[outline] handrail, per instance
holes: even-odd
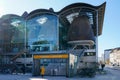
[[[19,56],[26,53],[26,52],[22,50],[22,52],[21,50],[18,54],[17,52],[17,55],[14,56],[11,60],[11,61],[15,61]]]

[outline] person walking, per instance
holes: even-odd
[[[104,70],[105,64],[106,63],[102,63],[101,66],[102,72]]]
[[[45,72],[45,67],[43,65],[40,70],[40,73],[43,79]]]
[[[21,69],[23,73],[24,75],[25,73],[25,65],[23,65]]]

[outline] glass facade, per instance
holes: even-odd
[[[54,58],[52,59],[40,59],[40,67],[43,66],[44,66],[46,70],[45,75],[55,75],[53,76],[57,75],[55,76],[60,75],[64,75],[65,76],[66,75],[67,63],[67,59],[64,59],[60,58],[62,59]]]
[[[7,16],[3,16],[1,20],[0,29],[0,50],[2,54],[2,52],[5,53],[14,52],[18,52],[22,50],[24,47],[25,32],[25,29],[24,20],[20,17],[12,15],[5,15]]]
[[[13,50],[15,51],[19,51],[23,50],[25,45],[24,46],[25,42],[25,21],[22,19],[12,19],[11,25],[15,28],[13,28],[14,30],[14,36],[12,36],[12,38],[11,42],[13,45]]]
[[[57,35],[58,31],[58,20],[57,16],[45,14],[43,15],[37,16],[33,18],[28,20],[27,23],[27,30],[26,30],[28,35],[27,40],[28,38],[28,43],[27,43],[29,48],[30,48],[31,51],[54,51],[58,49],[58,33]]]
[[[0,26],[1,30],[0,31],[0,51],[11,52],[18,52],[22,50],[26,47],[31,51],[33,52],[46,51],[50,51],[65,50],[69,48],[71,46],[67,43],[68,41],[68,33],[71,23],[75,17],[79,15],[80,14],[76,13],[70,14],[65,17],[67,21],[67,22],[62,19],[58,18],[57,16],[52,14],[48,14],[44,13],[45,14],[40,14],[31,18],[27,20],[26,20],[21,17],[19,17],[15,15],[7,15],[2,17],[3,20],[0,21],[2,24]],[[90,24],[93,25],[93,15],[90,13],[86,13],[89,17]]]
[[[68,25],[65,25],[61,23],[63,22],[59,21],[59,49],[61,50],[65,50],[70,46],[66,43],[68,42],[67,37],[68,29]]]
[[[22,50],[26,47],[32,51],[36,52],[37,51],[54,51],[58,50],[59,47],[58,42],[59,42],[58,39],[58,20],[57,16],[53,15],[43,14],[44,15],[37,16],[28,20],[25,20],[20,17],[16,16],[7,15],[2,17],[3,20],[0,21],[0,23],[3,23],[0,26],[0,51],[3,52],[18,52]],[[27,46],[26,44],[27,42]]]

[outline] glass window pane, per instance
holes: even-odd
[[[33,18],[29,20],[28,19],[27,26],[28,31],[27,29],[28,35],[28,44],[30,47],[31,51],[52,51],[57,50],[57,35],[58,37],[57,32],[58,34],[57,29],[57,17],[53,15],[40,15],[42,16],[38,16]]]

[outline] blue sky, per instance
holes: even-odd
[[[26,11],[29,13],[30,12],[33,10],[37,9],[42,8],[48,9],[52,7],[55,11],[59,11],[60,10],[64,7],[70,4],[78,2],[87,3],[94,5],[96,5],[96,6],[101,4],[106,1],[107,2],[106,7],[104,22],[103,26],[103,30],[102,34],[99,38],[99,47],[98,45],[99,51],[99,57],[103,52],[104,54],[104,49],[108,49],[113,48],[120,47],[120,34],[119,36],[120,30],[120,8],[119,10],[120,6],[120,0],[0,0],[0,16],[7,14],[15,14],[22,15],[23,12]]]

